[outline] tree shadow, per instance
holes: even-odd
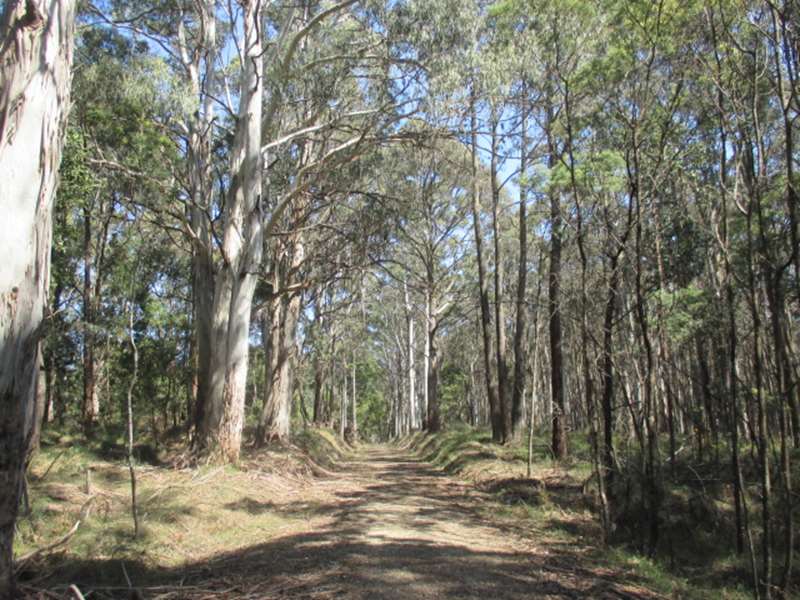
[[[641,580],[631,573],[610,575],[596,566],[579,563],[573,548],[554,545],[544,551],[528,550],[529,544],[504,543],[518,532],[487,520],[485,508],[491,498],[471,487],[441,476],[441,472],[420,462],[377,457],[368,463],[351,463],[357,485],[339,489],[326,501],[313,505],[314,512],[327,518],[317,530],[290,534],[259,544],[190,562],[176,568],[163,568],[140,561],[126,561],[124,568],[119,560],[70,558],[42,566],[50,575],[38,583],[57,593],[65,593],[69,584],[76,584],[88,598],[119,598],[128,594],[128,577],[146,599],[155,596],[174,598],[352,598],[356,599],[469,598],[649,598]],[[295,510],[252,498],[244,498],[224,508],[249,512]]]
[[[316,515],[322,515],[330,513],[330,506],[323,502],[297,502],[292,504],[278,503],[271,501],[263,501],[247,496],[236,501],[227,503],[222,507],[227,510],[235,512],[245,512],[253,516],[268,514],[276,514],[282,516],[303,516],[308,517]]]

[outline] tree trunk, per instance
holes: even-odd
[[[128,334],[133,356],[133,371],[128,385],[126,398],[127,452],[127,459],[130,479],[131,497],[131,511],[134,527],[134,538],[139,537],[139,522],[137,500],[137,484],[134,454],[134,427],[133,404],[133,394],[138,378],[139,355],[134,333],[133,306],[131,303],[129,317],[129,323]]]
[[[316,425],[321,425],[324,419],[324,379],[325,375],[324,371],[323,362],[321,358],[321,347],[318,334],[324,323],[324,317],[322,316],[323,290],[319,288],[313,296],[313,318],[309,332],[309,342],[312,348],[313,390],[314,397],[313,402],[313,409],[312,422]]]
[[[351,374],[352,389],[351,394],[351,441],[356,441],[358,437],[357,401],[357,387],[356,374],[357,368],[355,351],[352,355]]]
[[[210,395],[211,360],[213,340],[214,265],[213,260],[214,243],[210,234],[211,226],[210,220],[213,210],[212,135],[215,116],[215,101],[212,94],[215,77],[217,45],[216,26],[216,0],[205,0],[195,3],[202,36],[195,48],[188,48],[183,30],[179,25],[178,43],[180,52],[193,94],[199,105],[189,124],[189,142],[187,148],[188,177],[191,201],[187,216],[192,242],[192,281],[195,337],[193,346],[196,386],[193,392],[193,424],[197,433],[201,429]]]
[[[550,248],[548,297],[549,311],[549,334],[551,361],[552,434],[552,453],[557,460],[566,459],[568,451],[567,445],[563,363],[561,310],[560,288],[561,284],[562,223],[560,196],[556,190],[549,193],[550,205]],[[549,140],[550,154],[548,161],[549,169],[556,166],[555,143]],[[548,127],[553,119],[552,115],[548,114]]]
[[[33,422],[28,445],[28,457],[26,460],[26,469],[34,453],[40,448],[41,434],[46,411],[47,399],[47,387],[45,379],[45,372],[43,355],[42,350],[43,341],[40,341],[37,353],[37,359],[34,409]]]
[[[238,461],[241,446],[249,350],[249,336],[252,302],[262,255],[263,224],[261,218],[262,196],[262,161],[261,144],[263,85],[263,56],[261,34],[262,3],[258,0],[248,0],[244,5],[244,47],[245,57],[239,89],[240,103],[231,156],[230,178],[231,187],[227,195],[224,216],[222,251],[224,260],[216,277],[213,310],[214,347],[211,357],[209,395],[204,411],[200,444],[206,452],[224,461]]]
[[[669,437],[669,456],[671,472],[674,478],[677,447],[674,418],[674,400],[667,370],[671,360],[667,338],[664,310],[661,302],[656,302],[657,339],[658,345],[657,349],[658,365],[657,372],[662,395],[666,403],[667,413],[667,421]],[[654,238],[660,289],[664,291],[668,290],[668,285],[661,241],[661,198],[656,198],[653,204],[653,213],[655,227]]]
[[[296,331],[302,302],[302,293],[287,295],[281,292],[281,296],[271,298],[272,309],[269,314],[269,333],[265,330],[265,348],[269,339],[269,352],[265,352],[265,363],[266,375],[264,389],[265,396],[256,437],[256,444],[263,445],[270,441],[283,441],[289,438],[291,422],[291,410]],[[273,268],[274,274],[273,288],[275,292],[292,282],[290,273],[297,271],[304,260],[304,245],[298,237],[290,242],[291,254],[291,263],[287,266],[284,260],[278,259]],[[276,254],[287,256],[285,251]]]
[[[347,373],[346,364],[345,364],[342,384],[342,388],[340,410],[339,436],[343,441],[346,435],[348,418],[347,405],[348,407],[347,394],[348,390],[347,383]]]
[[[293,368],[296,328],[300,312],[301,294],[295,294],[289,298],[281,297],[273,299],[274,308],[270,315],[271,330],[268,335],[270,339],[270,352],[265,353],[266,375],[264,388],[265,396],[256,439],[258,446],[271,441],[284,441],[290,436]]]
[[[514,338],[514,381],[512,401],[512,433],[519,431],[522,423],[522,408],[524,400],[526,381],[526,366],[527,362],[526,345],[528,310],[526,299],[527,277],[527,189],[524,182],[527,175],[527,120],[523,112],[521,127],[521,144],[519,205],[518,224],[519,258],[517,282],[516,309],[516,324]]]
[[[408,398],[408,403],[409,409],[412,415],[412,427],[416,427],[420,425],[416,422],[418,416],[415,407],[416,402],[415,359],[414,320],[408,287],[404,279],[404,295],[407,326],[406,346],[407,366]]]
[[[536,293],[533,304],[534,308],[532,350],[532,381],[528,419],[527,446],[527,477],[530,478],[532,474],[533,452],[533,438],[535,423],[536,403],[538,391],[538,375],[539,325],[539,318],[540,310],[539,303],[541,294],[542,282],[542,277],[538,276]],[[538,264],[541,265],[541,252]]]
[[[791,468],[788,444],[789,432],[789,398],[794,392],[791,380],[791,366],[788,359],[783,323],[785,316],[785,306],[781,279],[783,274],[770,268],[766,284],[766,293],[773,339],[778,397],[779,401],[777,406],[780,437],[780,467],[784,499],[783,515],[784,519],[783,527],[785,555],[784,567],[780,582],[781,594],[785,594],[790,584],[793,565],[794,544],[793,499],[791,480]]]
[[[513,426],[509,390],[506,336],[505,323],[505,308],[503,296],[504,278],[503,258],[501,253],[499,215],[500,191],[498,180],[497,148],[498,140],[498,123],[493,114],[492,121],[490,174],[491,182],[492,208],[492,224],[495,261],[494,280],[495,302],[495,325],[496,355],[498,383],[497,391],[501,418],[501,443],[507,443],[511,439]]]
[[[12,547],[14,528],[23,482],[25,461],[33,421],[38,349],[49,281],[52,211],[69,97],[75,4],[73,0],[14,0],[5,3],[0,24],[0,151],[0,212],[11,220],[0,237],[0,253],[4,260],[0,275],[0,482],[0,599],[14,596]]]
[[[421,428],[425,430],[429,429],[428,417],[430,406],[430,385],[431,379],[430,375],[431,365],[431,347],[432,343],[431,338],[432,289],[429,276],[427,286],[425,290],[425,343],[423,361],[423,399],[421,412],[422,416]],[[411,405],[408,409],[411,410]]]
[[[213,342],[213,301],[214,279],[213,265],[211,260],[210,249],[206,247],[202,249],[196,248],[193,254],[193,282],[195,338],[193,348],[195,355],[195,386],[193,391],[195,398],[193,409],[193,423],[195,431],[199,432],[205,419],[206,408],[210,399],[212,365],[211,361]],[[197,226],[204,238],[208,230],[202,225]],[[194,222],[201,223],[204,218],[197,216]]]
[[[315,353],[313,360],[314,378],[314,395],[313,416],[312,416],[314,424],[319,425],[324,421],[323,415],[324,411],[324,406],[323,401],[324,397],[323,393],[324,379],[324,370],[322,366],[322,362]]]
[[[99,404],[97,394],[94,351],[95,351],[92,282],[92,231],[91,208],[87,205],[83,210],[83,281],[82,299],[83,335],[83,424],[85,435],[91,436],[97,421],[99,410]]]
[[[100,412],[100,391],[102,387],[103,359],[104,355],[98,334],[98,318],[104,279],[104,266],[109,227],[114,213],[114,201],[104,201],[98,190],[92,202],[86,205],[83,210],[84,237],[83,244],[83,288],[82,293],[83,329],[83,425],[85,434],[90,438],[98,421]],[[98,219],[93,221],[92,211],[97,211]],[[92,235],[93,228],[97,230],[95,242]]]
[[[493,374],[492,363],[491,317],[485,259],[483,251],[483,234],[480,220],[481,216],[481,208],[478,178],[479,165],[478,154],[476,101],[474,88],[471,92],[471,153],[472,167],[471,180],[472,214],[479,279],[479,288],[484,365],[487,394],[490,410],[490,416],[493,440],[498,443],[502,438],[502,416]]]
[[[42,419],[42,425],[52,423],[55,418],[55,389],[56,373],[55,368],[52,363],[52,358],[44,360],[45,371],[44,375],[45,379],[45,398],[44,411]]]
[[[441,361],[436,339],[436,334],[438,327],[437,316],[432,316],[429,321],[427,334],[429,353],[429,368],[427,376],[427,386],[429,397],[429,401],[426,416],[426,429],[433,434],[441,430],[441,424],[439,398],[438,393],[439,371]]]

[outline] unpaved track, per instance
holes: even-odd
[[[586,563],[579,549],[526,538],[525,525],[486,521],[486,506],[492,499],[425,463],[411,458],[400,449],[388,447],[363,447],[352,461],[344,464],[335,479],[320,482],[320,495],[302,510],[309,511],[308,529],[208,564],[206,573],[229,573],[235,581],[247,572],[261,580],[259,598],[425,599],[430,598],[476,599],[587,598],[653,598],[628,575],[624,578]],[[240,584],[239,588],[252,597],[254,587]],[[235,596],[236,586],[228,592]]]

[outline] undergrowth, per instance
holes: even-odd
[[[121,439],[116,432],[102,431],[91,443],[67,432],[47,431],[28,471],[29,506],[18,520],[14,551],[17,561],[44,547],[50,550],[19,563],[19,579],[23,585],[40,586],[66,581],[73,583],[89,582],[93,586],[127,586],[129,578],[139,586],[159,571],[198,562],[215,555],[260,543],[286,531],[306,527],[314,507],[312,478],[329,472],[347,451],[330,431],[308,428],[295,437],[291,444],[259,450],[245,449],[238,465],[219,466],[187,463],[183,443],[139,446],[138,455],[148,461],[137,464],[138,508],[141,525],[140,536],[134,537],[130,506],[130,482]],[[50,548],[79,522],[76,532],[63,544]]]
[[[676,598],[739,600],[750,597],[746,560],[730,551],[730,523],[732,516],[722,485],[716,487],[698,474],[663,481],[662,540],[655,558],[644,557],[638,544],[638,514],[619,515],[620,523],[609,547],[601,546],[602,534],[596,513],[595,485],[591,467],[589,446],[583,432],[570,435],[570,459],[560,463],[552,460],[547,432],[538,432],[534,439],[531,478],[527,477],[527,439],[500,446],[494,443],[488,430],[462,427],[432,435],[416,434],[401,442],[422,459],[475,484],[495,497],[499,506],[486,507],[486,511],[526,525],[533,538],[574,546],[589,555],[595,565],[638,574],[654,591]],[[698,486],[703,487],[702,502],[697,491]],[[697,468],[683,465],[687,472]]]

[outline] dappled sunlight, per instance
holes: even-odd
[[[250,492],[222,505],[233,515],[272,515],[307,519],[305,528],[296,526],[264,536],[265,542],[217,552],[174,568],[127,560],[124,567],[135,586],[164,598],[204,598],[222,596],[273,598],[330,598],[335,596],[368,599],[435,598],[572,598],[589,596],[599,598],[655,598],[633,574],[610,574],[577,559],[574,548],[531,538],[525,531],[488,516],[486,510],[495,504],[488,493],[449,477],[440,470],[394,447],[363,447],[330,478],[309,483],[310,489],[324,484],[325,492],[313,498],[278,502]],[[73,582],[96,598],[113,598],[127,586],[118,560],[69,558],[61,564],[53,563],[50,587],[58,592]],[[98,569],[109,575],[102,587],[97,584]]]

